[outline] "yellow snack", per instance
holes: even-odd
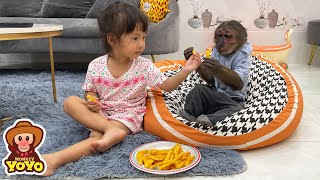
[[[179,169],[185,166],[185,161],[180,161],[174,166],[178,169]]]
[[[154,168],[159,167],[164,164],[169,163],[169,160],[165,160],[167,161],[160,161],[159,163],[159,161],[151,166],[150,165],[150,169],[156,169]]]
[[[138,163],[139,165],[143,165],[143,159],[140,155],[140,157],[137,157]]]
[[[187,166],[192,163],[195,157],[191,155],[191,153],[187,151],[183,151],[180,144],[176,144],[175,146],[169,149],[156,149],[142,150],[138,151],[136,157],[139,164],[144,166],[146,168],[152,169],[167,170],[178,169]]]
[[[206,55],[205,56],[206,58],[210,58],[211,50],[212,49],[208,48],[206,50]]]
[[[160,170],[167,170],[171,169],[173,162],[171,162],[173,161],[169,162],[160,166],[159,169]]]
[[[180,163],[185,162],[181,159],[180,159],[176,161],[175,160],[174,164],[176,168],[177,168],[177,167]]]
[[[89,95],[85,96],[92,101],[97,101],[93,96]]]
[[[187,159],[185,161],[185,166],[189,166],[187,165],[191,164],[192,160],[193,162],[194,156],[192,156],[188,151]]]
[[[143,155],[144,155],[148,153],[148,150],[141,150],[137,153]]]
[[[144,166],[147,168],[149,168],[152,164],[154,161],[155,160],[150,159],[146,161],[145,160]]]
[[[179,144],[178,144],[174,146],[174,151],[175,157],[179,155],[177,154],[179,154],[181,149],[181,145]]]
[[[144,163],[148,161],[149,160],[151,159],[147,156],[143,156],[142,159],[143,157],[143,161]]]
[[[165,159],[166,155],[148,155],[150,159],[156,160],[157,161],[161,161]]]
[[[166,150],[157,150],[156,154],[159,155],[167,155],[170,150],[168,149],[164,149]]]
[[[148,150],[142,150],[138,152],[136,156],[139,164],[142,165],[143,165],[143,157],[147,152],[148,154]]]
[[[172,150],[170,150],[167,155],[165,159],[163,160],[166,161],[170,159],[172,154]]]

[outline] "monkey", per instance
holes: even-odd
[[[230,20],[222,23],[216,28],[213,39],[215,46],[212,50],[210,58],[203,57],[204,61],[198,68],[197,71],[202,79],[207,82],[207,85],[200,84],[195,86],[187,95],[184,110],[179,114],[184,118],[190,121],[195,121],[201,123],[204,127],[208,128],[214,125],[228,116],[242,109],[243,107],[243,103],[246,97],[246,90],[249,79],[251,63],[249,57],[252,51],[252,45],[247,39],[247,29],[235,20]],[[192,54],[193,48],[190,47],[184,50],[184,55],[187,60]]]

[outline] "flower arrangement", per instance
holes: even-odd
[[[204,2],[201,0],[189,0],[190,4],[191,3],[193,10],[193,16],[194,18],[198,18],[200,13],[202,10],[202,9]]]
[[[264,17],[265,15],[265,14],[269,8],[271,4],[270,0],[256,0],[258,4],[259,7],[260,17]]]

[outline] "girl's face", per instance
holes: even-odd
[[[137,25],[133,32],[129,34],[122,35],[119,41],[115,45],[113,49],[114,52],[120,55],[130,59],[134,59],[138,57],[144,51],[145,47],[145,41],[146,33],[142,31],[142,28],[138,25]]]

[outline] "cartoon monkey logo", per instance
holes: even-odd
[[[45,131],[43,127],[39,125],[34,124],[31,120],[27,119],[20,119],[15,122],[15,124],[6,129],[3,138],[7,144],[7,148],[8,154],[2,161],[2,163],[5,168],[8,175],[19,174],[33,174],[40,175],[44,173],[46,168],[46,163],[41,157],[37,150],[41,145],[45,137]]]

